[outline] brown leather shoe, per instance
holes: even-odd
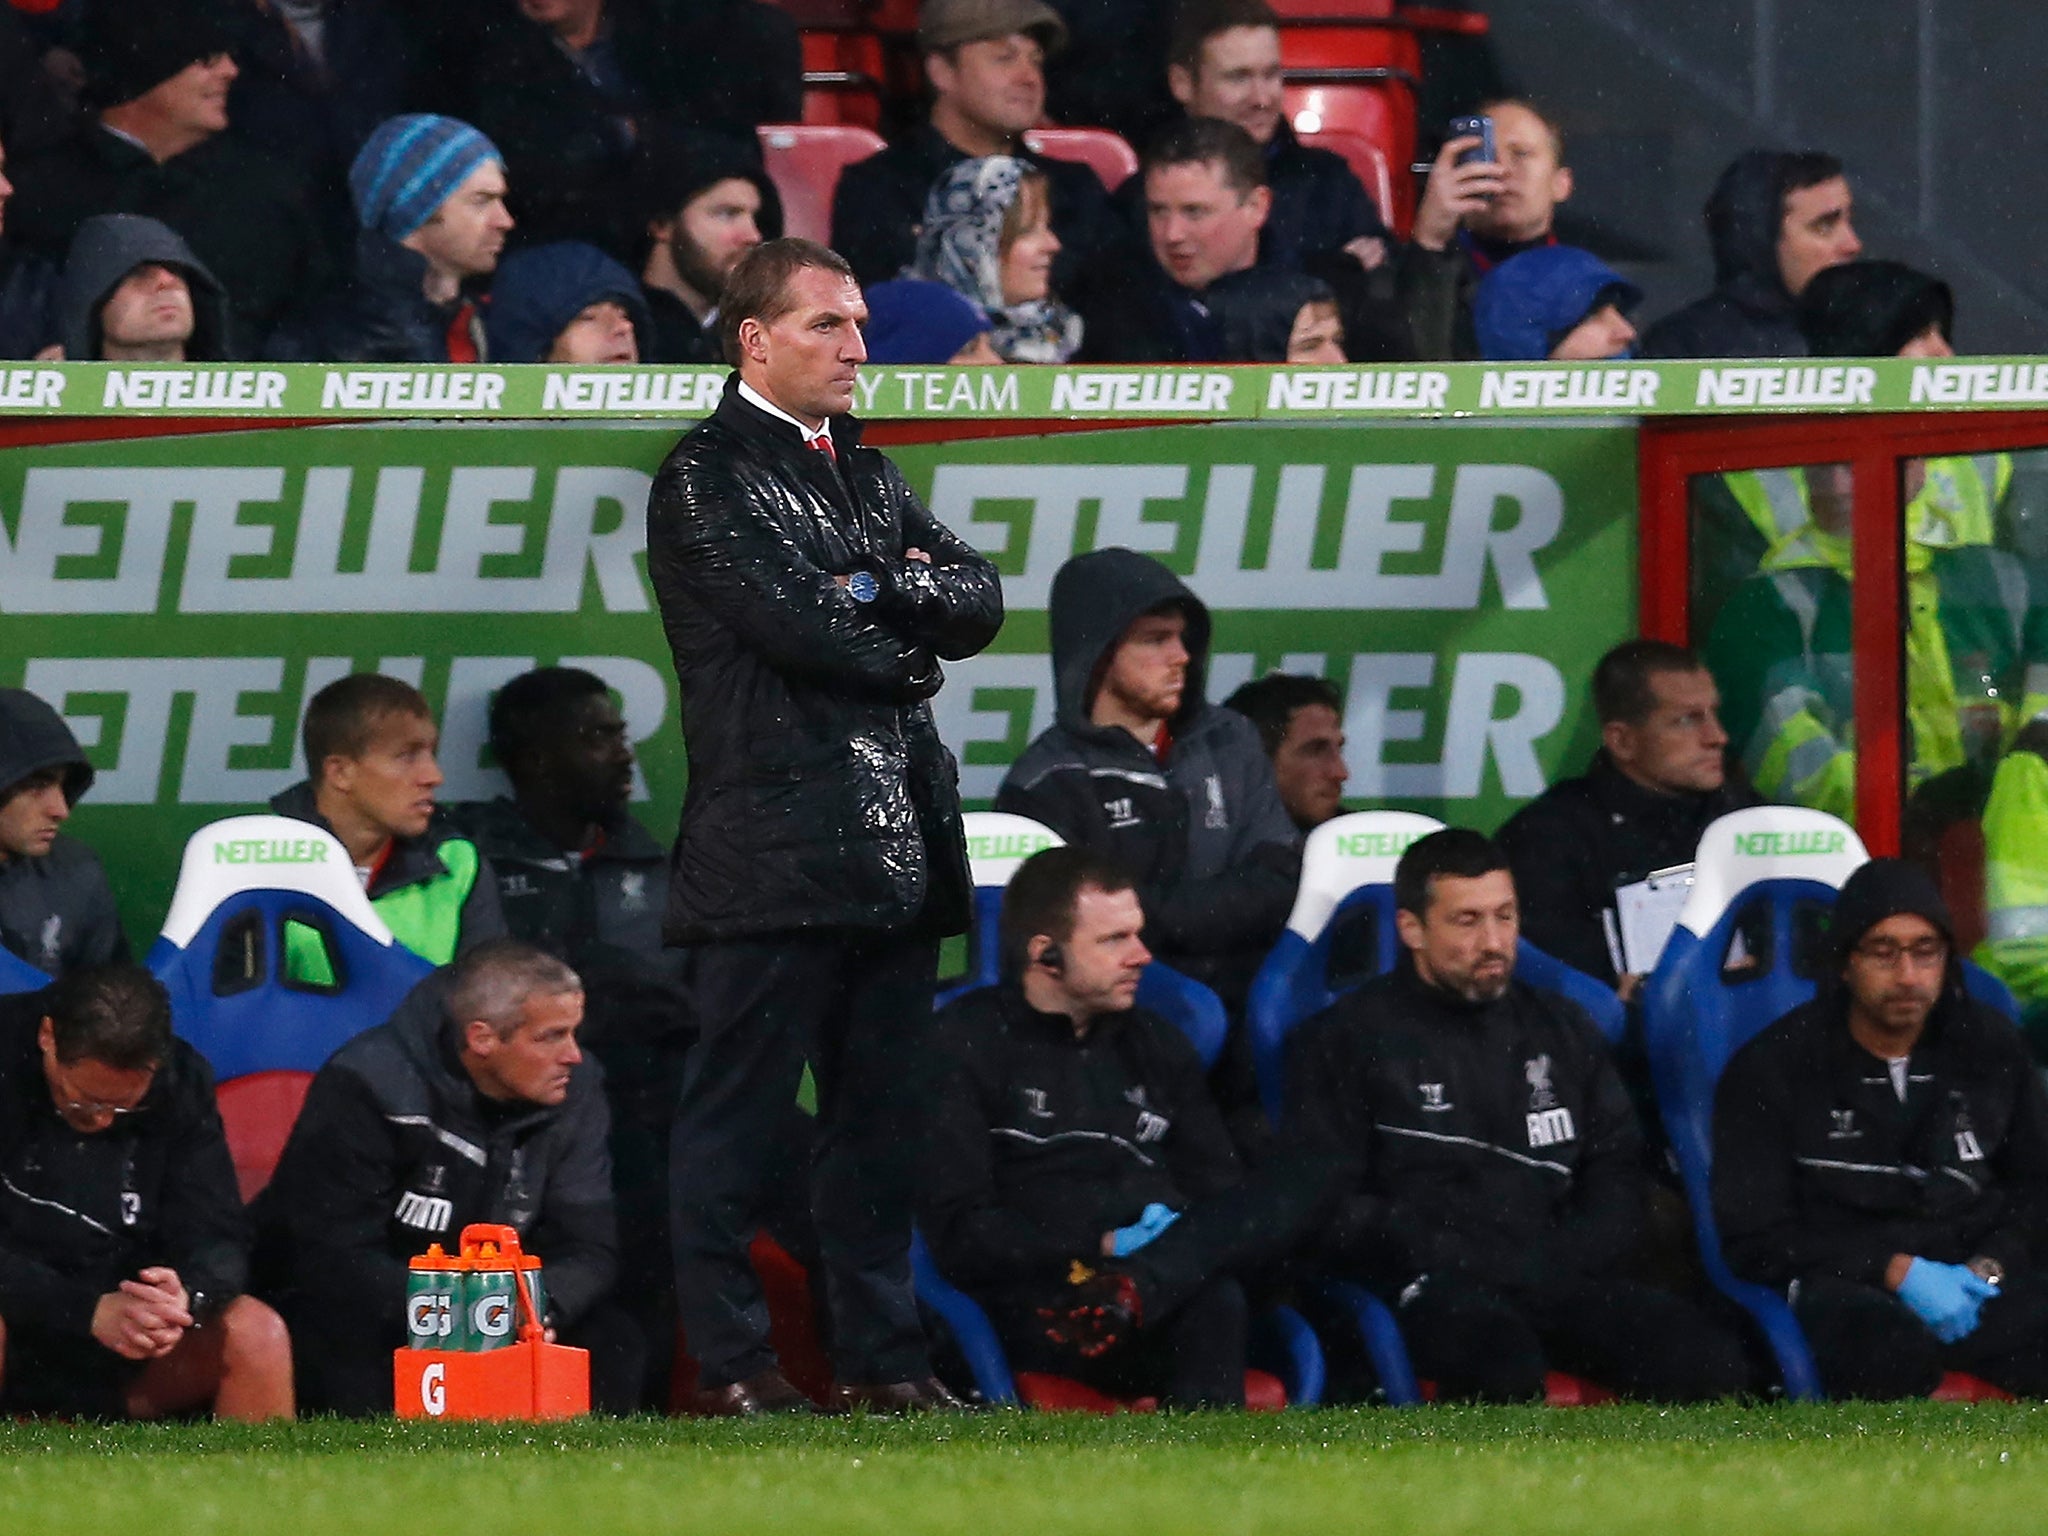
[[[878,1414],[901,1414],[942,1411],[964,1411],[967,1406],[935,1378],[876,1384],[839,1386],[832,1392],[833,1411],[844,1413],[857,1411]]]
[[[698,1416],[725,1417],[743,1417],[774,1413],[802,1413],[815,1411],[815,1405],[778,1370],[772,1368],[751,1377],[719,1387],[699,1389],[690,1395],[685,1412]]]

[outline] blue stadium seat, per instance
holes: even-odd
[[[341,1043],[387,1018],[398,1003],[434,966],[397,943],[364,894],[343,845],[325,830],[290,818],[264,815],[231,818],[202,827],[188,842],[165,928],[147,957],[147,966],[170,991],[174,1029],[204,1054],[221,1082],[262,1070],[316,1071]],[[325,954],[327,983],[296,979],[284,963],[288,945]]]
[[[1820,922],[1845,879],[1869,857],[1855,832],[1834,817],[1804,808],[1765,806],[1724,816],[1708,826],[1699,845],[1694,886],[1657,966],[1644,985],[1646,1045],[1662,1119],[1683,1178],[1702,1262],[1713,1284],[1758,1320],[1776,1356],[1786,1393],[1795,1400],[1818,1400],[1823,1394],[1811,1353],[1783,1295],[1735,1277],[1725,1264],[1713,1216],[1710,1193],[1713,1097],[1719,1076],[1733,1053],[1769,1023],[1813,997]]]
[[[0,996],[37,991],[51,984],[53,978],[10,951],[0,948]]]
[[[1022,863],[1035,853],[1064,844],[1053,830],[1030,818],[1003,812],[984,811],[964,813],[963,825],[974,892],[966,974],[952,986],[936,994],[935,1006],[942,1007],[968,990],[997,983],[1000,978],[999,920],[1004,889]]]

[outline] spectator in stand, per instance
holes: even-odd
[[[1023,160],[1003,155],[955,163],[935,184],[927,202],[914,260],[905,277],[945,284],[978,306],[991,320],[991,342],[1001,360],[1013,363],[1065,363],[1080,349],[1081,319],[1052,293],[1051,273],[1061,243],[1049,224],[1049,187],[1045,175]]]
[[[1273,672],[1239,687],[1223,704],[1254,723],[1273,768],[1276,786],[1290,817],[1303,833],[1343,813],[1342,792],[1349,775],[1344,757],[1343,700],[1335,685],[1324,678]]]
[[[291,1343],[279,1315],[244,1291],[249,1262],[249,1232],[207,1065],[195,1048],[172,1035],[169,996],[140,966],[121,964],[75,971],[44,991],[8,997],[0,1007],[0,1412],[145,1419],[210,1409],[219,1418],[257,1421],[294,1416]]]
[[[521,249],[503,259],[494,281],[485,323],[490,355],[495,362],[588,365],[632,364],[642,361],[653,324],[639,286],[629,271],[597,248],[577,242],[563,242]]]
[[[274,813],[312,823],[332,832],[346,849],[371,901],[400,942],[437,965],[448,964],[458,953],[506,932],[494,874],[473,843],[458,835],[440,811],[434,792],[444,780],[435,757],[438,733],[426,698],[408,683],[378,674],[353,674],[329,684],[312,697],[302,727],[303,753],[310,777],[272,799]]]
[[[987,1307],[1015,1368],[1071,1374],[1112,1392],[1156,1395],[1177,1406],[1242,1406],[1249,1316],[1242,1273],[1284,1255],[1305,1230],[1316,1196],[1283,1173],[1250,1185],[1205,1083],[1199,1058],[1178,1028],[1133,1002],[1149,954],[1140,936],[1145,917],[1128,875],[1100,854],[1069,846],[1038,852],[1020,868],[1006,889],[1001,921],[1004,980],[951,1003],[940,1018],[942,1073],[934,1095],[920,1222],[941,1268]]]
[[[999,366],[1003,361],[990,340],[992,324],[986,312],[944,283],[900,279],[864,290],[870,313],[865,335],[868,361],[879,364],[950,364],[958,366]]]
[[[128,946],[105,872],[93,851],[60,831],[96,775],[64,719],[46,701],[24,689],[0,689],[0,945],[50,976],[128,958]]]
[[[1124,245],[1119,221],[1095,173],[1082,164],[1038,157],[1023,144],[1022,134],[1043,119],[1046,59],[1062,46],[1066,27],[1042,0],[924,0],[919,12],[918,44],[934,95],[928,120],[907,138],[843,171],[833,199],[832,246],[844,255],[863,284],[895,278],[913,259],[926,201],[939,178],[961,160],[990,156],[1016,156],[1044,174],[1049,185],[1051,221],[1061,246],[1052,271],[1053,291],[1069,293],[1078,276]]]
[[[1616,892],[1659,870],[1691,862],[1705,827],[1720,816],[1758,803],[1754,792],[1725,773],[1728,738],[1718,718],[1719,691],[1696,653],[1668,642],[1633,638],[1606,652],[1594,669],[1590,691],[1603,742],[1584,775],[1556,782],[1512,817],[1498,833],[1511,865],[1522,913],[1522,933],[1539,948],[1632,999],[1643,978],[1628,971],[1617,952]]]
[[[228,327],[225,299],[218,283],[176,232],[158,221],[136,215],[110,214],[87,219],[73,240],[60,281],[57,309],[59,355],[76,360],[175,362],[221,360]]]
[[[1214,988],[1233,1011],[1241,1007],[1253,974],[1282,929],[1294,899],[1299,867],[1298,833],[1280,797],[1257,733],[1245,717],[1206,703],[1203,690],[1210,640],[1210,611],[1159,561],[1125,548],[1106,548],[1067,560],[1054,578],[1049,613],[1056,705],[1055,724],[1028,746],[1002,781],[995,806],[1047,824],[1068,843],[1100,853],[1134,879],[1159,958]],[[1235,1027],[1215,1075],[1217,1096],[1243,1146],[1258,1144],[1262,1125],[1248,1045]]]
[[[1498,264],[1481,281],[1472,302],[1472,319],[1480,356],[1488,361],[1585,360],[1620,359],[1636,355],[1637,331],[1629,318],[1643,294],[1589,252],[1567,245],[1538,246]]]
[[[727,280],[742,256],[765,240],[781,236],[783,220],[778,192],[763,168],[757,144],[720,134],[643,134],[634,164],[634,184],[647,250],[641,269],[642,286],[653,317],[653,340],[645,360],[668,364],[723,362],[716,312]]]
[[[45,49],[33,33],[19,8],[0,4],[0,141],[12,146],[17,153],[27,154],[63,140],[73,131],[76,107],[44,63]]]
[[[1316,258],[1342,253],[1367,270],[1385,262],[1392,238],[1366,189],[1340,154],[1301,144],[1282,109],[1282,64],[1278,16],[1266,0],[1191,0],[1177,13],[1166,73],[1171,94],[1189,117],[1224,120],[1244,129],[1263,153],[1272,206],[1261,236],[1261,261],[1294,270]],[[1136,201],[1142,187],[1123,193]]]
[[[227,356],[252,355],[293,309],[324,289],[331,266],[303,185],[286,167],[228,133],[227,93],[237,74],[226,22],[208,0],[102,0],[85,13],[81,50],[95,115],[62,144],[22,160],[13,173],[18,193],[11,216],[17,238],[52,261],[61,260],[83,222],[94,215],[118,210],[157,218],[178,232],[227,293],[234,329]]]
[[[1105,264],[1092,272],[1076,302],[1084,317],[1084,357],[1091,362],[1213,363],[1223,358],[1224,336],[1217,309],[1227,301],[1251,306],[1285,302],[1286,274],[1258,264],[1259,236],[1272,207],[1263,154],[1242,128],[1212,119],[1192,118],[1171,127],[1148,150],[1142,163],[1150,259]]]
[[[6,144],[0,141],[0,359],[24,359],[32,357],[50,341],[54,323],[51,317],[57,276],[47,260],[23,249],[9,237],[5,214],[15,188],[7,176]]]
[[[1548,1368],[1581,1373],[1624,1396],[1671,1402],[1712,1400],[1746,1392],[1751,1376],[1740,1338],[1687,1300],[1632,1278],[1628,1268],[1643,1234],[1647,1188],[1635,1116],[1604,1039],[1580,1008],[1514,978],[1519,907],[1505,852],[1479,833],[1450,827],[1412,843],[1395,868],[1396,923],[1404,953],[1393,973],[1369,981],[1302,1026],[1289,1045],[1287,1130],[1325,1163],[1343,1196],[1321,1232],[1322,1257],[1340,1274],[1364,1282],[1395,1308],[1418,1375],[1435,1380],[1441,1399],[1541,1400]]]
[[[1067,27],[1067,45],[1061,50],[1059,67],[1048,79],[1048,113],[1052,122],[1099,126],[1115,131],[1132,145],[1146,143],[1176,115],[1176,106],[1156,65],[1167,53],[1175,7],[1152,0],[1048,0]]]
[[[1737,157],[1721,175],[1703,211],[1715,266],[1715,287],[1708,294],[1652,325],[1644,339],[1644,355],[1656,358],[1733,357],[1800,357],[1808,350],[1797,322],[1796,302],[1817,272],[1857,259],[1863,248],[1853,226],[1853,196],[1841,162],[1826,153],[1751,150]]]
[[[1496,160],[1458,161],[1482,145],[1478,136],[1460,136],[1445,143],[1434,161],[1416,212],[1408,258],[1413,267],[1410,287],[1432,307],[1417,310],[1412,321],[1424,357],[1473,357],[1479,355],[1471,314],[1477,284],[1498,266],[1517,254],[1555,244],[1555,211],[1574,189],[1571,169],[1565,164],[1563,134],[1554,122],[1531,103],[1515,97],[1487,101],[1479,111],[1493,120]]]
[[[1947,1370],[1971,1371],[2024,1398],[2048,1396],[2048,1293],[2038,1271],[2039,1236],[2048,1213],[2048,1098],[2020,1035],[1996,1011],[1968,996],[1947,911],[1927,874],[1902,860],[1876,858],[1858,869],[1841,888],[1829,927],[1832,956],[1816,998],[1770,1025],[1733,1056],[1720,1080],[1714,1107],[1713,1205],[1729,1267],[1741,1278],[1788,1293],[1829,1396],[1880,1399],[1927,1395]]]
[[[611,1302],[617,1276],[617,1226],[610,1186],[607,1113],[598,1068],[586,1060],[577,1037],[586,1002],[580,978],[557,958],[517,940],[498,939],[419,983],[387,1021],[349,1040],[317,1073],[270,1182],[256,1203],[261,1281],[291,1325],[302,1399],[308,1409],[358,1415],[392,1411],[392,1352],[406,1342],[407,1261],[437,1242],[453,1250],[464,1226],[487,1222],[517,1228],[523,1251],[541,1258],[548,1305],[542,1323],[559,1342],[589,1350],[592,1405],[601,1411],[629,1413],[637,1406],[641,1365],[640,1335]]]
[[[464,41],[454,106],[504,148],[517,216],[532,239],[579,239],[627,254],[638,246],[638,232],[630,223],[632,158],[636,144],[647,132],[700,127],[751,140],[758,123],[801,121],[802,66],[798,33],[788,12],[757,0],[699,0],[684,5],[658,0],[487,0],[475,8],[474,34]]]
[[[473,127],[452,118],[410,114],[381,124],[351,164],[350,185],[360,227],[353,280],[300,326],[272,337],[271,355],[291,361],[478,363],[489,359],[480,301],[514,223],[505,207],[507,183],[496,147]]]
[[[683,1058],[693,1032],[691,1007],[681,984],[682,951],[662,947],[660,922],[668,852],[627,810],[634,783],[634,755],[625,722],[601,678],[578,668],[545,667],[519,675],[497,692],[490,704],[491,749],[512,783],[512,795],[456,807],[455,818],[494,870],[506,925],[513,937],[562,957],[584,981],[585,1021],[580,1043],[605,1067],[613,1189],[620,1219],[620,1301],[642,1328],[651,1378],[641,1400],[649,1407],[664,1405],[675,1324],[672,1261],[668,1236],[668,1142]],[[801,1112],[791,1105],[792,1145],[803,1145]]]
[[[1211,306],[1221,334],[1220,361],[1227,363],[1341,365],[1346,362],[1345,328],[1336,297],[1327,283],[1302,273],[1274,273],[1270,283],[1239,290],[1227,287],[1215,296]]]

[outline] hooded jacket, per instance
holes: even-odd
[[[109,882],[94,851],[61,832],[48,853],[39,857],[0,857],[0,945],[52,977],[77,967],[127,959],[129,952]],[[0,689],[0,797],[34,774],[50,768],[63,768],[66,799],[74,807],[93,782],[94,772],[63,718],[46,701],[23,689]]]
[[[1777,261],[1777,243],[1783,220],[1782,170],[1786,156],[1774,151],[1754,150],[1743,153],[1725,170],[1704,207],[1715,268],[1715,286],[1708,294],[1657,322],[1644,336],[1643,355],[1650,358],[1801,357],[1808,352],[1797,323],[1795,300],[1784,285]]]
[[[56,327],[67,358],[76,361],[99,360],[104,342],[100,313],[117,286],[138,267],[152,263],[175,270],[184,280],[190,293],[194,325],[184,350],[185,361],[216,361],[224,358],[228,323],[225,295],[219,283],[182,237],[160,221],[135,215],[109,214],[87,219],[74,238],[59,281]]]
[[[507,933],[494,873],[472,842],[459,835],[452,822],[439,812],[419,838],[396,838],[366,886],[367,895],[400,943],[437,965],[445,965],[474,945]],[[304,780],[273,797],[270,807],[277,814],[334,830],[316,808],[313,785]]]
[[[1498,839],[1511,861],[1524,935],[1536,947],[1612,987],[1619,981],[1606,938],[1602,914],[1615,908],[1615,891],[1661,869],[1692,861],[1704,828],[1721,815],[1759,803],[1754,792],[1729,780],[1713,792],[1658,793],[1627,779],[1602,749],[1584,775],[1554,784],[1501,827]]]
[[[1234,711],[1210,705],[1203,696],[1211,630],[1208,610],[1164,564],[1117,546],[1074,558],[1056,575],[1049,608],[1057,722],[1021,754],[1001,784],[995,807],[1041,821],[1068,842],[1108,854],[1131,873],[1147,917],[1146,941],[1162,958],[1240,1001],[1252,973],[1286,922],[1299,874],[1298,833],[1281,800],[1255,725]],[[1190,658],[1181,706],[1168,723],[1172,741],[1163,761],[1123,727],[1092,724],[1090,710],[1101,672],[1125,631],[1138,617],[1165,604],[1177,604],[1188,617],[1185,642]]]
[[[1852,950],[1879,921],[1905,912],[1924,917],[1949,937],[1949,916],[1925,874],[1900,860],[1866,863],[1845,885],[1833,913],[1833,958],[1816,998],[1767,1027],[1731,1058],[1715,1093],[1712,1203],[1729,1267],[1741,1277],[1780,1289],[1808,1276],[1830,1276],[1881,1287],[1891,1256],[1902,1253],[1953,1264],[1987,1255],[2015,1277],[2034,1265],[2048,1213],[2048,1094],[2019,1033],[2003,1016],[1968,998],[1953,943],[1940,996],[1905,1064],[1903,1099],[1887,1064],[1851,1037],[1843,969]]]
[[[207,1064],[190,1044],[174,1039],[168,1059],[159,1067],[137,1114],[120,1117],[99,1133],[75,1132],[56,1111],[37,1039],[46,996],[38,992],[0,1000],[0,1317],[9,1326],[84,1337],[99,1299],[144,1267],[172,1267],[195,1300],[195,1312],[208,1313],[241,1293],[247,1280],[250,1236]]]
[[[1343,1196],[1325,1227],[1323,1248],[1332,1262],[1392,1296],[1423,1275],[1454,1273],[1483,1284],[1535,1291],[1606,1271],[1629,1255],[1639,1238],[1645,1188],[1635,1116],[1604,1039],[1581,1011],[1560,997],[1512,980],[1501,998],[1477,1005],[1422,981],[1405,956],[1394,972],[1360,986],[1298,1029],[1287,1050],[1287,1132],[1305,1154],[1324,1160]]]
[[[961,931],[967,919],[969,883],[954,758],[939,739],[927,702],[944,682],[939,662],[973,656],[996,636],[1004,610],[995,566],[931,516],[884,454],[860,446],[860,423],[842,415],[829,423],[837,461],[805,447],[796,427],[749,404],[732,375],[717,411],[684,436],[656,476],[648,504],[648,569],[679,678],[689,775],[672,862],[664,940],[682,944],[811,929]],[[833,577],[860,571],[873,578],[873,601],[863,602]],[[905,559],[909,547],[929,552],[929,565]]]
[[[620,304],[631,318],[639,358],[647,360],[653,339],[653,322],[638,281],[623,266],[590,244],[566,241],[519,250],[503,258],[492,283],[492,301],[484,317],[489,355],[495,363],[544,363],[562,331],[589,305],[608,300]]]
[[[273,1177],[254,1207],[260,1238],[259,1270],[267,1293],[281,1299],[295,1327],[402,1342],[408,1260],[436,1241],[452,1251],[464,1225],[481,1222],[509,1225],[519,1230],[523,1250],[542,1259],[551,1319],[573,1324],[611,1290],[618,1264],[602,1071],[590,1056],[572,1069],[566,1100],[557,1106],[487,1100],[461,1064],[455,1027],[446,1014],[447,972],[424,978],[386,1022],[352,1039],[316,1074]]]

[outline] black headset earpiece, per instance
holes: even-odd
[[[1054,974],[1063,973],[1064,963],[1063,957],[1058,943],[1049,941],[1038,956],[1038,963]]]

